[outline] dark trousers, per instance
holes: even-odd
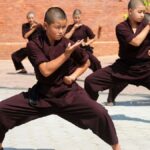
[[[71,122],[81,128],[86,129],[90,128],[93,132],[107,143],[111,145],[119,143],[118,142],[118,140],[114,126],[114,125],[106,109],[102,106],[96,102],[90,99],[86,92],[81,88],[77,89],[69,92],[62,97],[62,98],[55,99],[45,98],[47,97],[40,98],[36,106],[36,107],[29,105],[28,100],[28,94],[26,93],[22,93],[12,97],[0,102],[0,142],[2,142],[4,138],[6,132],[10,129],[14,127],[25,123],[34,119],[35,119],[52,114],[55,114]]]
[[[101,63],[92,53],[92,51],[86,51],[89,56],[89,61],[90,59],[91,64],[89,68],[94,72],[99,69],[101,69]]]
[[[126,89],[124,88],[129,84],[125,82],[121,83],[117,83],[119,82],[115,83],[114,81],[114,83],[110,89],[109,90],[107,101],[108,102],[115,102],[115,99],[120,92],[124,90],[122,89]]]
[[[24,67],[22,63],[22,60],[26,58],[28,56],[27,52],[27,48],[22,48],[18,50],[11,55],[12,59],[13,62],[16,70],[24,69]]]
[[[89,95],[92,99],[97,100],[98,96],[98,92],[101,91],[108,89],[110,89],[109,99],[115,99],[118,94],[129,84],[137,85],[141,85],[149,89],[150,89],[150,77],[145,78],[144,80],[138,81],[129,81],[121,79],[114,78],[112,75],[112,69],[109,65],[108,67],[101,69],[100,69],[93,73],[88,76],[85,80],[85,86],[84,84],[85,89]]]

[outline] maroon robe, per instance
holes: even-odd
[[[39,36],[39,37],[28,43],[29,55],[32,64],[35,70],[36,77],[38,81],[37,84],[37,88],[35,93],[37,97],[37,103],[34,107],[29,104],[30,92],[30,91],[16,95],[1,102],[0,103],[0,142],[2,142],[4,138],[6,132],[10,129],[16,126],[40,117],[46,116],[52,114],[56,114],[65,119],[84,129],[91,129],[92,131],[106,142],[111,145],[118,143],[118,140],[114,126],[110,117],[106,109],[99,104],[91,99],[89,97],[85,91],[75,82],[71,85],[66,85],[63,81],[64,76],[70,75],[76,68],[83,65],[88,59],[88,55],[79,47],[73,52],[69,59],[56,70],[51,76],[45,77],[41,74],[39,70],[39,66],[41,63],[50,61],[54,59],[63,54],[70,40],[63,38],[58,41],[56,41],[54,45],[50,44],[47,37],[45,33]]]
[[[35,31],[31,34],[28,38],[29,41],[34,39],[40,35],[43,30],[43,29],[42,25],[39,24]],[[24,37],[25,34],[30,31],[30,24],[28,23],[24,23],[22,26],[22,36]]]
[[[86,42],[87,42],[88,38],[91,39],[92,39],[96,36],[95,35],[91,29],[87,26],[85,25],[81,25],[80,27],[76,29],[70,38],[70,40],[71,40],[75,42],[79,40],[83,40],[82,39]],[[101,64],[99,60],[92,54],[93,52],[93,46],[92,48],[89,44],[88,46],[80,46],[85,49],[89,56],[89,58],[91,62],[90,70],[91,68],[93,72],[94,71],[95,71],[101,68]],[[66,32],[67,33],[73,28],[74,24],[72,24],[68,26]]]
[[[139,23],[136,33],[133,33],[129,20],[126,20],[116,26],[116,33],[119,43],[119,56],[120,58],[113,64],[88,76],[85,82],[85,88],[86,90],[92,98],[96,100],[98,97],[98,91],[102,91],[106,89],[114,89],[115,94],[111,94],[116,96],[113,97],[115,98],[128,84],[141,85],[142,85],[150,89],[150,56],[148,55],[148,51],[150,48],[150,34],[147,35],[147,36],[140,46],[136,47],[129,44],[130,41],[143,30],[147,23],[144,19],[141,23]]]
[[[140,46],[136,47],[129,44],[129,43],[134,37],[140,33],[147,24],[147,23],[144,19],[139,25],[135,33],[134,34],[130,25],[129,20],[127,20],[124,22],[119,24],[116,28],[116,33],[119,43],[119,53],[120,59],[117,60],[115,64],[112,65],[113,71],[113,76],[127,81],[135,81],[139,82],[144,79],[150,76],[150,56],[148,55],[148,51],[150,48],[150,34],[147,35],[147,36]]]
[[[28,51],[26,47],[22,48],[16,51],[11,55],[12,59],[13,62],[16,70],[24,69],[24,67],[22,63],[22,59],[23,61],[27,56],[27,51]],[[28,38],[29,41],[34,39],[35,38],[42,32],[43,32],[43,28],[42,25],[39,25],[37,28]],[[24,38],[24,36],[30,29],[30,24],[28,23],[26,23],[22,25],[22,35]]]

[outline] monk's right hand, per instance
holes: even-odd
[[[74,29],[76,29],[80,27],[81,26],[83,25],[78,23],[77,23],[74,25]]]
[[[35,23],[32,24],[30,28],[32,29],[36,29],[39,25],[39,24],[35,22]]]
[[[69,43],[65,51],[65,54],[68,56],[70,56],[75,49],[79,46],[80,46],[83,41],[84,40],[80,40],[76,42],[72,45],[70,44],[72,43]]]

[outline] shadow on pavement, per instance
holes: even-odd
[[[137,99],[129,101],[124,101],[116,102],[116,106],[150,106],[150,95],[148,100],[143,99],[145,100],[140,99],[142,100],[135,100]],[[148,98],[148,97],[147,96],[147,98]]]
[[[29,73],[25,74],[23,73],[19,73],[9,72],[6,74],[13,75],[26,75],[24,76],[29,75],[36,75],[33,73]]]
[[[122,121],[120,120],[124,121],[122,120],[133,121],[146,123],[150,123],[150,120],[146,120],[138,118],[132,117],[127,116],[123,114],[118,114],[116,115],[111,115],[111,117],[113,120],[117,120]]]

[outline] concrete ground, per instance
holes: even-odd
[[[15,128],[11,130],[7,133],[3,144],[4,146],[4,150],[110,150],[111,148],[89,130],[83,130],[64,120],[54,115],[46,117],[30,122]],[[150,91],[142,86],[138,87],[130,85],[117,97],[116,102],[117,100],[116,106],[105,106],[111,116],[115,125],[118,135],[122,149],[123,150],[150,150]],[[23,61],[28,71],[28,75],[22,75],[16,74],[11,60],[0,60],[0,100],[2,100],[16,94],[26,90],[33,85],[36,81],[32,67],[28,60]],[[116,56],[107,56],[105,57],[98,57],[101,61],[103,66],[111,64],[116,58]],[[98,102],[103,105],[107,98],[108,91],[103,91],[105,92],[100,92]],[[83,87],[84,80],[87,75],[92,71],[88,70],[79,78],[79,84]]]

